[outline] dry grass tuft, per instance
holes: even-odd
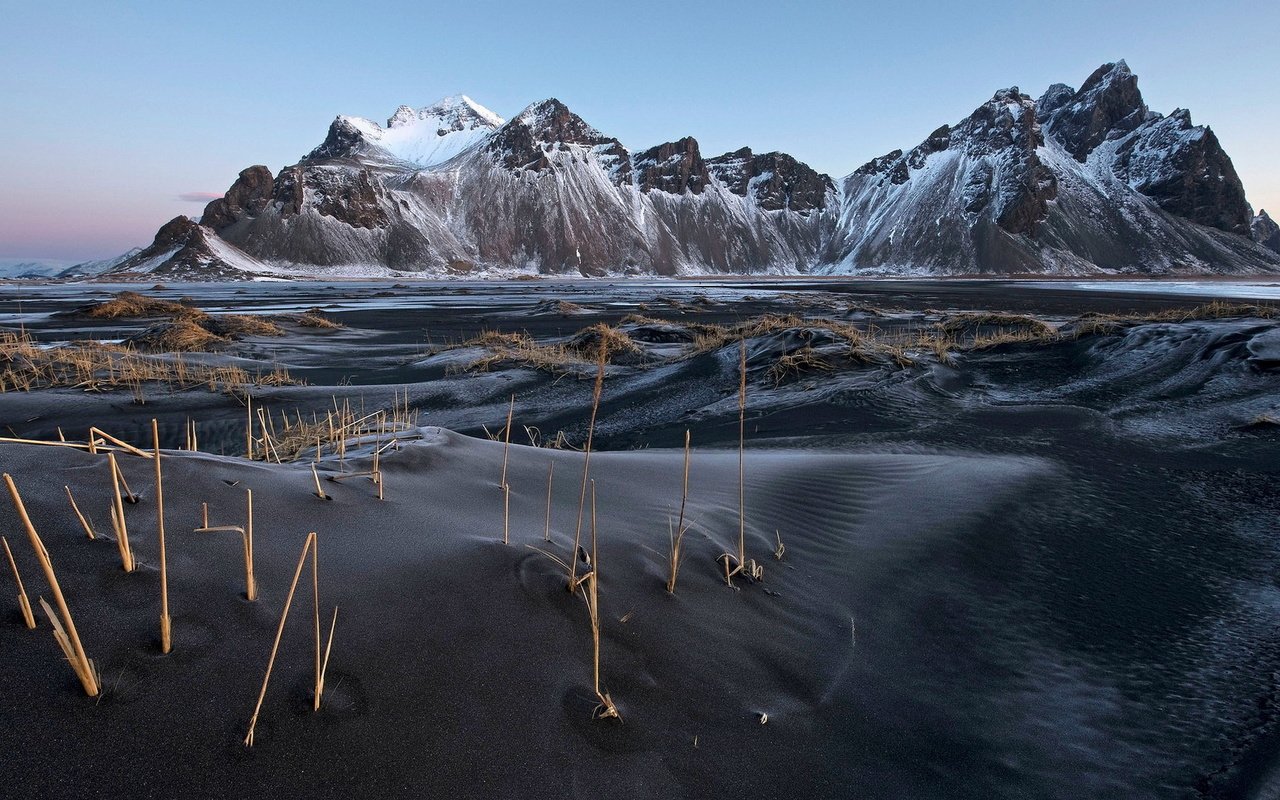
[[[113,299],[80,308],[77,312],[91,318],[102,319],[138,318],[156,316],[174,316],[192,314],[193,310],[177,302],[147,296],[131,291],[123,291],[114,295]],[[196,315],[202,313],[195,310]]]
[[[506,333],[490,330],[462,343],[461,347],[478,347],[490,350],[490,354],[459,367],[459,372],[486,371],[500,364],[511,364],[555,374],[585,372],[585,368],[595,363],[603,352],[606,361],[613,362],[621,357],[634,362],[643,358],[644,350],[624,332],[614,327],[601,323],[581,330],[564,343],[540,344],[525,332]]]
[[[744,338],[752,338],[797,329],[807,329],[827,332],[832,336],[847,343],[851,349],[865,346],[867,337],[862,331],[850,324],[826,318],[802,317],[795,314],[768,314],[731,325],[696,325],[690,326],[697,334],[693,348],[697,352],[717,350]]]
[[[816,372],[828,373],[834,371],[834,365],[822,355],[814,351],[809,345],[792,353],[785,354],[774,363],[767,372],[767,376],[773,383],[775,388],[792,378],[797,378],[806,374]]]
[[[151,353],[206,352],[217,349],[229,343],[228,339],[213,332],[187,317],[180,317],[167,322],[157,324],[127,339],[125,344]]]
[[[240,367],[187,363],[179,353],[168,359],[141,354],[131,346],[104,345],[92,342],[76,343],[55,347],[41,347],[29,334],[0,330],[0,393],[11,391],[31,391],[50,388],[75,388],[93,392],[129,390],[138,400],[144,384],[157,383],[172,391],[202,388],[230,393],[238,392],[251,385],[288,385],[300,383],[284,369],[252,374]],[[206,334],[195,333],[202,341]]]
[[[209,316],[202,319],[201,324],[204,328],[215,335],[227,338],[244,335],[265,336],[282,336],[286,333],[279,325],[265,317],[261,316],[238,314],[224,314],[226,315]]]
[[[1271,305],[1247,304],[1216,300],[1209,303],[1189,308],[1171,309],[1146,314],[1108,314],[1093,312],[1082,315],[1069,325],[1070,334],[1076,338],[1088,336],[1116,334],[1137,324],[1163,322],[1181,322],[1235,318],[1250,318],[1271,319],[1280,316],[1280,309]]]
[[[1041,320],[1025,315],[990,313],[974,313],[948,316],[938,323],[938,328],[943,332],[957,338],[964,336],[976,336],[993,328],[999,331],[1023,331],[1043,337],[1051,337],[1056,334],[1054,328]]]
[[[336,330],[344,328],[344,325],[323,315],[322,309],[314,307],[301,314],[283,318],[305,328]]]

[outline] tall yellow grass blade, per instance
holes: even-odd
[[[96,696],[99,692],[99,686],[92,665],[84,651],[48,554],[30,519],[20,494],[12,478],[8,473],[4,473],[3,478],[33,547],[40,562],[47,581],[54,595],[67,632],[64,638],[70,639],[68,643],[60,642],[65,652],[70,650],[73,656],[71,660],[88,696]]]
[[[157,420],[153,418],[152,423],[157,514],[158,538],[158,552],[161,588],[161,611],[160,615],[161,647],[162,653],[167,654],[171,652],[171,618],[169,612],[167,576],[167,566],[162,469]]]
[[[17,597],[20,609],[23,615],[24,621],[28,629],[34,629],[36,625],[29,600],[14,558],[6,538],[0,536],[0,543],[2,543],[16,583],[19,590]]]
[[[311,550],[315,537],[315,532],[310,532],[305,540],[290,588],[286,598],[269,658],[263,682],[244,742],[245,747],[252,747],[256,725],[264,701],[286,621],[299,580],[308,555]]]
[[[64,485],[64,489],[75,514],[87,536],[90,540],[96,539],[95,534],[91,526],[86,518],[79,508],[75,500],[69,487]]]

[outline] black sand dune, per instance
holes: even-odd
[[[568,594],[560,566],[530,544],[567,559],[576,521],[581,453],[512,445],[512,544],[502,545],[501,445],[482,435],[501,428],[513,392],[517,437],[582,439],[590,406],[590,380],[505,364],[477,373],[448,367],[475,354],[413,339],[425,326],[450,325],[457,342],[481,329],[528,330],[543,343],[636,311],[634,298],[575,296],[588,314],[529,317],[500,291],[469,308],[336,311],[346,330],[245,343],[214,357],[288,366],[311,385],[254,389],[255,400],[278,412],[331,406],[334,395],[377,407],[405,388],[431,428],[384,457],[385,502],[366,479],[324,484],[333,501],[314,498],[309,464],[252,464],[242,459],[244,406],[222,393],[155,391],[138,407],[127,394],[62,390],[0,394],[0,418],[19,435],[55,438],[57,426],[76,436],[94,422],[138,442],[155,415],[167,446],[181,443],[186,416],[200,419],[203,453],[166,452],[165,478],[174,653],[159,656],[155,525],[149,463],[128,455],[120,461],[141,502],[125,509],[141,571],[124,574],[113,541],[85,539],[61,489],[66,483],[105,535],[110,479],[102,457],[59,448],[0,444],[0,469],[14,475],[61,577],[81,635],[107,687],[100,701],[86,699],[48,630],[26,631],[12,599],[0,606],[0,781],[14,797],[244,796],[676,797],[1270,797],[1280,774],[1276,676],[1280,671],[1276,592],[1280,373],[1275,319],[1241,317],[1132,324],[1104,335],[1010,344],[938,358],[877,359],[778,377],[771,370],[807,334],[794,328],[749,340],[747,554],[765,563],[764,581],[727,589],[715,557],[737,541],[737,344],[657,364],[610,365],[591,466],[599,497],[603,681],[623,720],[592,720],[591,637],[582,597]],[[242,746],[286,589],[307,531],[318,531],[322,618],[340,608],[323,709],[311,712],[311,596],[300,588],[251,751]],[[191,533],[207,500],[214,523],[242,523],[244,489],[254,490],[259,601],[247,603],[235,535]],[[665,591],[668,520],[678,509],[682,437],[693,430],[689,538],[675,596]],[[820,293],[671,312],[672,322],[729,321],[805,305],[858,320]],[[878,324],[905,326],[977,306],[965,287],[884,314]],[[33,597],[48,591],[7,499],[0,518]],[[1110,297],[1073,312],[1159,310],[1168,299]],[[542,544],[548,464],[556,464],[551,546]],[[1058,325],[1073,317],[1053,294],[1042,316]],[[803,342],[837,362],[840,347],[817,336]],[[31,320],[43,337],[80,322]],[[775,530],[787,545],[784,560],[774,560]]]

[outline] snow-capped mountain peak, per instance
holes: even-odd
[[[513,122],[528,128],[537,141],[563,143],[596,145],[608,139],[601,132],[587,123],[556,98],[549,98],[530,105],[519,114]]]
[[[325,142],[305,157],[307,161],[345,159],[377,164],[403,163],[420,168],[432,167],[449,160],[478,143],[505,123],[502,118],[465,95],[454,95],[417,110],[402,104],[389,119],[385,128],[366,118],[351,116],[338,116],[332,124]]]
[[[387,120],[387,129],[411,126],[423,123],[437,123],[439,131],[454,131],[484,128],[495,129],[504,124],[505,119],[465,95],[460,94],[447,97],[431,105],[416,109],[403,105]]]

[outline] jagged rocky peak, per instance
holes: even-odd
[[[1035,111],[1035,103],[1015,86],[996,92],[990,100],[978,108],[967,118],[950,131],[938,130],[915,150],[926,150],[925,154],[947,149],[953,141],[959,142],[970,155],[982,155],[996,152],[1013,146],[1033,150],[1044,143]]]
[[[1265,209],[1260,211],[1251,221],[1251,236],[1258,244],[1280,254],[1280,226],[1268,214]]]
[[[592,146],[611,140],[586,122],[556,98],[550,98],[530,105],[513,121],[528,129],[537,141],[545,144],[554,143],[587,145]]]
[[[1137,86],[1137,79],[1124,60],[1102,65],[1089,76],[1079,90],[1067,94],[1065,85],[1055,84],[1041,99],[1039,117],[1051,134],[1078,160],[1083,162],[1098,145],[1110,138],[1116,138],[1137,128],[1149,119],[1150,113]]]
[[[955,126],[944,125],[935,130],[921,143],[906,153],[899,149],[868,162],[857,169],[853,176],[881,176],[891,184],[900,185],[909,181],[913,171],[922,170],[932,155],[950,150],[972,157],[1005,155],[1010,167],[1018,165],[1027,170],[1033,170],[1041,166],[1035,150],[1043,144],[1043,136],[1035,115],[1036,104],[1016,87],[996,91],[993,97]],[[1036,185],[1046,180],[1045,175],[1029,175]],[[990,184],[992,170],[987,169],[983,185]]]
[[[661,144],[636,155],[634,159],[635,182],[638,188],[645,192],[657,190],[676,195],[687,193],[701,194],[711,181],[707,166],[700,153],[698,142],[692,137],[683,137],[677,141]]]
[[[356,159],[363,155],[370,145],[380,137],[380,133],[375,133],[376,123],[359,118],[340,115],[330,124],[325,140],[303,158],[303,162],[323,161],[333,159]]]
[[[201,220],[202,224],[216,231],[223,230],[242,218],[259,214],[271,200],[275,179],[268,167],[261,165],[254,165],[240,172],[237,179],[222,198],[215,199],[206,205]]]
[[[1144,125],[1122,140],[1116,148],[1112,169],[1115,175],[1128,183],[1130,187],[1152,199],[1165,211],[1201,224],[1249,237],[1252,212],[1247,202],[1242,183],[1231,161],[1211,129],[1193,124],[1189,110],[1178,109],[1166,117],[1154,116]]]
[[[744,197],[750,195],[761,208],[769,211],[790,210],[806,215],[811,211],[826,209],[829,196],[836,190],[830,177],[815,170],[791,156],[777,151],[755,155],[748,146],[738,150],[707,160],[708,169],[730,192]]]
[[[554,168],[553,154],[568,152],[572,161],[590,155],[600,163],[617,186],[630,181],[631,161],[629,151],[615,138],[606,136],[583,120],[558,99],[550,98],[533,104],[500,128],[489,139],[485,149],[506,169],[538,172]]]

